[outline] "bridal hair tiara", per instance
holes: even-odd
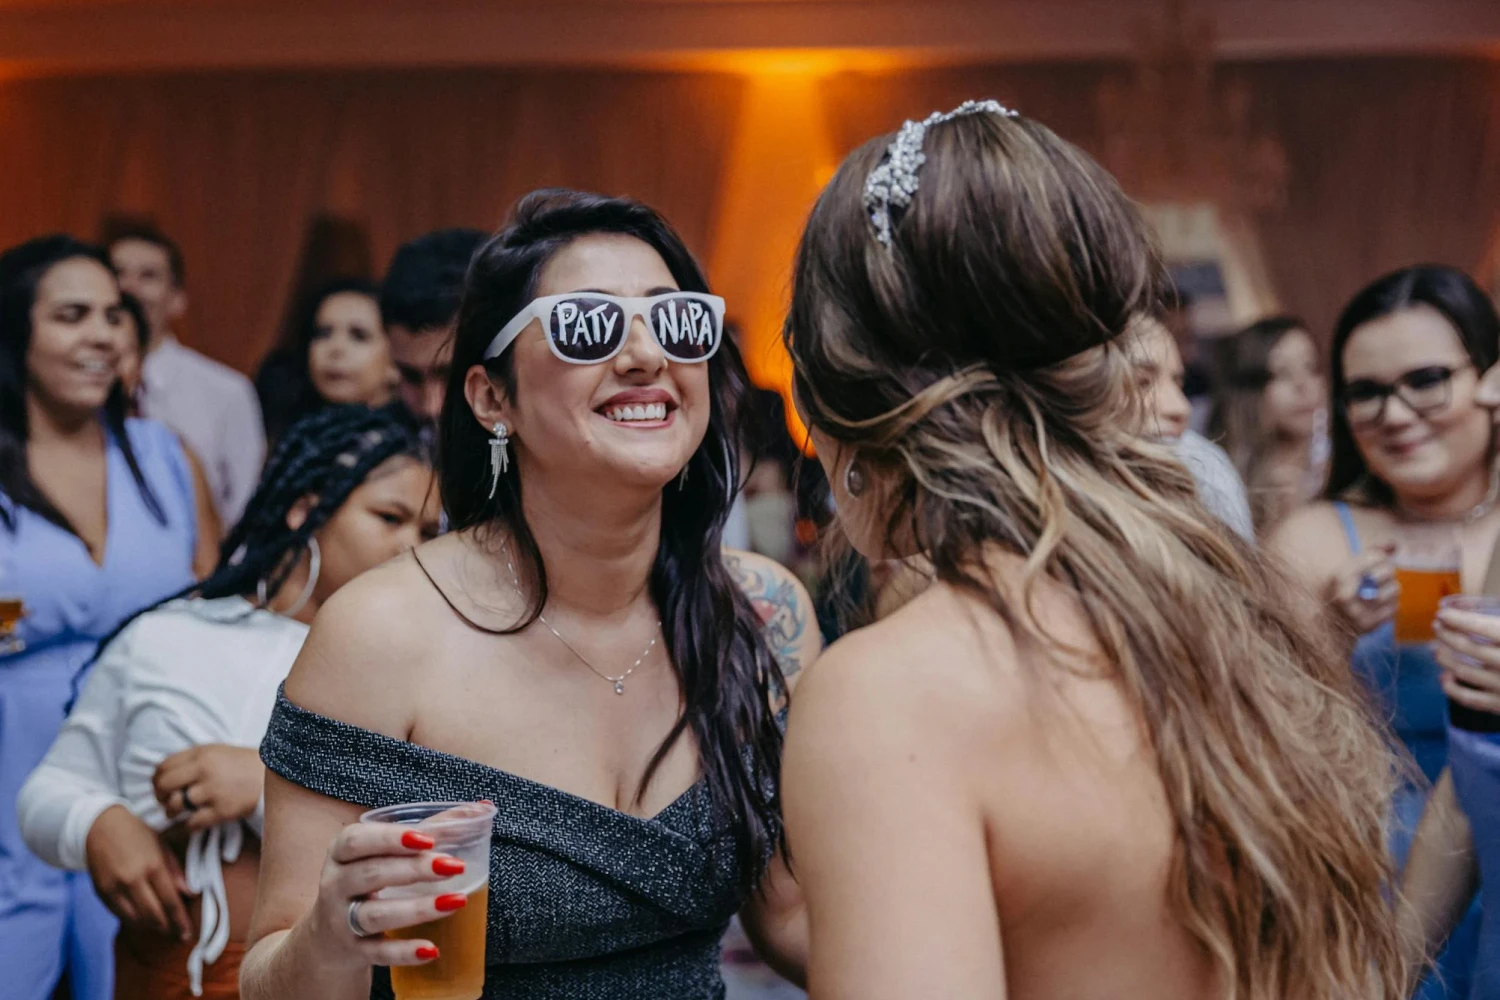
[[[1018,113],[991,99],[979,101],[970,100],[951,111],[933,113],[921,122],[906,120],[880,162],[869,174],[864,187],[863,203],[877,240],[889,250],[892,245],[893,210],[908,207],[918,189],[918,171],[926,159],[923,147],[926,131],[930,127],[965,115],[991,113],[1010,118],[1018,117]]]

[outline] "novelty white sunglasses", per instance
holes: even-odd
[[[610,360],[622,350],[635,317],[641,317],[665,354],[672,360],[685,363],[706,362],[718,349],[723,336],[724,301],[720,296],[690,291],[677,291],[642,297],[622,297],[600,292],[572,292],[535,298],[498,333],[483,354],[486,361],[502,354],[534,319],[540,321],[553,354],[560,359],[571,364],[596,364]]]

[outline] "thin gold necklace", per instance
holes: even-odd
[[[616,694],[623,696],[625,692],[625,682],[641,665],[654,648],[660,635],[661,624],[658,618],[651,642],[628,670],[617,676],[611,676],[598,669],[570,643],[557,630],[539,611],[536,618],[581,662],[593,673],[613,685]],[[503,546],[507,568],[510,573],[517,593],[524,599],[518,576],[511,560],[507,546]]]

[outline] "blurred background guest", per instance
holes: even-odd
[[[1245,538],[1254,538],[1250,507],[1242,481],[1225,451],[1191,428],[1192,405],[1184,389],[1185,370],[1177,340],[1159,319],[1142,313],[1133,322],[1127,347],[1136,370],[1140,397],[1147,408],[1145,434],[1170,445],[1193,476],[1202,502],[1220,521]]]
[[[391,408],[327,407],[295,424],[284,434],[238,527],[227,537],[215,572],[178,599],[150,608],[105,642],[74,707],[45,759],[26,782],[17,805],[23,835],[41,858],[63,869],[88,871],[103,900],[123,922],[116,944],[116,1000],[185,1000],[188,996],[238,997],[238,970],[258,873],[263,768],[257,752],[277,693],[322,602],[351,578],[435,535],[437,516],[430,471],[409,421]]]
[[[1219,343],[1219,369],[1214,406],[1210,416],[1208,435],[1228,452],[1248,490],[1257,532],[1266,533],[1292,511],[1313,499],[1323,485],[1327,452],[1320,439],[1326,437],[1326,385],[1317,346],[1299,319],[1281,315],[1261,320]]]
[[[452,336],[469,262],[487,235],[478,229],[450,228],[433,231],[403,244],[394,255],[380,290],[380,315],[390,342],[390,352],[398,373],[401,400],[430,435],[441,412],[452,352]]]
[[[301,305],[295,325],[296,338],[285,365],[264,364],[256,380],[269,441],[276,442],[295,421],[329,404],[360,404],[373,407],[385,406],[393,398],[397,377],[379,310],[379,291],[373,282],[357,278],[337,278],[314,291]]]
[[[84,876],[51,869],[24,847],[14,814],[17,791],[59,731],[76,676],[102,637],[140,607],[182,589],[194,579],[194,564],[212,566],[218,536],[207,491],[177,437],[160,423],[131,419],[116,368],[127,338],[116,278],[102,249],[56,234],[30,241],[0,254],[0,579],[26,606],[15,636],[23,646],[0,654],[0,963],[6,972],[5,996],[21,1000],[46,1000],[66,970],[74,999],[105,1000],[112,994],[110,944],[115,924]]]
[[[1180,388],[1189,405],[1188,428],[1196,433],[1205,431],[1212,403],[1212,372],[1193,320],[1194,301],[1192,296],[1172,284],[1162,292],[1157,308],[1157,318],[1174,342],[1181,364]]]
[[[266,451],[258,400],[247,377],[181,344],[171,330],[186,308],[184,261],[178,245],[159,232],[148,228],[120,229],[112,234],[107,249],[122,288],[141,302],[150,330],[150,343],[142,363],[141,411],[148,417],[161,421],[177,432],[203,464],[219,519],[226,525],[234,525],[255,487]]]
[[[725,546],[757,552],[790,567],[796,562],[798,545],[796,535],[797,505],[792,486],[801,452],[789,433],[784,397],[777,391],[752,384],[747,388],[741,411],[744,425],[741,449],[743,467],[742,486],[726,527]],[[740,325],[732,320],[725,320],[725,337],[736,350],[743,350]]]
[[[1338,320],[1331,353],[1331,460],[1324,501],[1292,514],[1271,536],[1269,544],[1319,596],[1350,638],[1352,667],[1372,692],[1421,772],[1396,798],[1391,845],[1398,860],[1404,860],[1426,796],[1427,783],[1436,780],[1448,756],[1446,701],[1431,644],[1440,597],[1464,589],[1477,589],[1500,531],[1491,416],[1475,397],[1480,375],[1500,357],[1500,323],[1493,305],[1467,275],[1447,267],[1418,266],[1385,275],[1356,295]],[[1422,997],[1466,997],[1477,924],[1472,920],[1459,928]]]

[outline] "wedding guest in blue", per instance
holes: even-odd
[[[33,856],[22,843],[15,814],[16,793],[58,733],[77,680],[99,641],[132,612],[188,585],[197,566],[212,565],[217,538],[208,489],[177,437],[161,424],[128,418],[117,365],[130,333],[123,321],[119,286],[103,251],[64,235],[37,238],[0,254],[0,592],[22,598],[26,609],[12,641],[0,650],[0,958],[7,1000],[48,1000],[65,974],[72,1000],[107,1000],[112,994],[113,918],[95,896],[86,873],[62,873]]]
[[[1480,893],[1483,911],[1470,1000],[1491,1000],[1500,996],[1500,618],[1477,606],[1472,613],[1449,608],[1441,612],[1437,624],[1437,662],[1443,669],[1441,683],[1449,701],[1449,765],[1433,791],[1412,844],[1402,883],[1400,917],[1408,957],[1419,970],[1436,955],[1461,921],[1477,888]],[[1475,402],[1500,415],[1500,365],[1488,370],[1475,393]],[[1492,601],[1500,599],[1500,550],[1498,546],[1491,557],[1483,588]]]
[[[1423,592],[1416,577],[1396,578],[1426,564],[1459,569],[1456,589],[1477,590],[1500,532],[1500,467],[1496,464],[1493,416],[1478,391],[1481,375],[1500,359],[1500,319],[1484,291],[1462,272],[1439,265],[1407,267],[1377,279],[1349,301],[1336,326],[1330,357],[1330,466],[1324,500],[1292,513],[1271,535],[1268,544],[1319,597],[1350,642],[1350,662],[1422,774],[1399,789],[1393,804],[1391,851],[1403,865],[1431,786],[1447,766],[1451,735],[1441,664],[1435,655],[1430,624],[1437,612],[1437,587]],[[1423,1000],[1467,999],[1478,930],[1477,915],[1459,924],[1418,996]]]

